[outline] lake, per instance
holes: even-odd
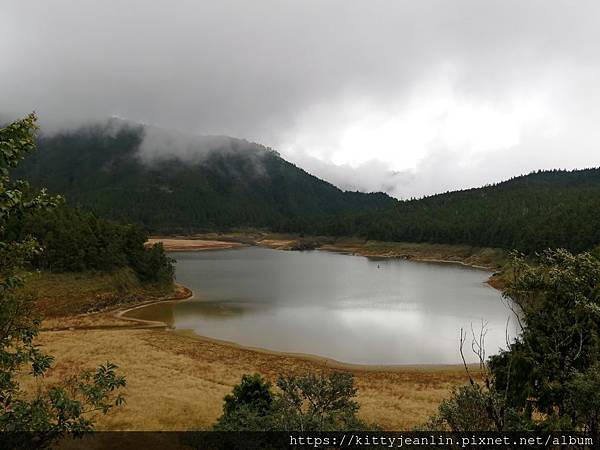
[[[509,316],[511,335],[515,335],[514,321],[499,292],[485,284],[490,272],[453,264],[417,262],[399,259],[377,259],[320,251],[291,252],[255,247],[228,250],[169,253],[177,260],[176,271],[177,281],[193,290],[195,297],[185,302],[156,304],[132,311],[129,316],[164,321],[176,330],[192,330],[200,335],[269,350],[317,355],[349,363],[385,365],[402,364],[452,364],[461,362],[459,350],[460,329],[480,331],[482,321],[487,323],[486,348],[488,354],[496,353],[500,347],[505,347],[505,333]],[[468,339],[465,353],[469,361],[474,361]]]

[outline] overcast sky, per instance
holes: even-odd
[[[495,182],[540,168],[572,168],[600,166],[600,1],[592,1],[372,0],[194,0],[101,0],[44,1],[0,0],[0,115],[13,119],[35,109],[46,131],[116,115],[140,122],[201,134],[222,134],[249,139],[273,147],[285,157],[313,173],[346,189],[381,190],[402,198]]]

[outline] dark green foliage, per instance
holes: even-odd
[[[479,385],[471,379],[471,385],[455,391],[451,399],[441,404],[437,416],[429,423],[433,427],[461,431],[478,429],[504,431],[534,430],[557,431],[577,430],[585,432],[599,440],[600,385],[600,261],[588,253],[574,255],[565,250],[547,250],[531,264],[521,254],[514,254],[512,260],[513,276],[504,293],[519,312],[522,331],[509,348],[490,358],[484,366],[484,385]]]
[[[112,407],[122,404],[125,399],[115,391],[125,386],[125,379],[115,372],[116,366],[108,363],[94,372],[85,372],[78,377],[68,380],[62,385],[36,391],[31,398],[21,391],[16,375],[29,369],[29,375],[39,379],[50,367],[54,358],[41,352],[34,342],[40,322],[34,313],[31,298],[15,295],[15,289],[23,285],[26,274],[25,265],[42,251],[37,241],[30,237],[17,239],[6,231],[9,222],[36,211],[48,210],[56,206],[58,199],[49,198],[44,191],[34,196],[27,196],[27,184],[20,182],[12,182],[7,175],[7,167],[14,167],[25,154],[34,149],[34,132],[36,128],[36,118],[33,114],[0,130],[0,353],[0,432],[27,432],[2,437],[2,448],[43,448],[66,432],[77,433],[93,430],[93,422],[85,415],[93,411],[108,412]]]
[[[267,430],[272,428],[272,416],[274,396],[271,389],[271,384],[265,380],[258,374],[250,375],[246,374],[242,376],[240,384],[236,385],[231,393],[224,397],[223,415],[219,419],[215,427],[216,430],[225,431],[254,430]]]
[[[289,231],[335,236],[354,235],[382,241],[423,242],[515,249],[528,253],[549,248],[564,248],[576,252],[587,250],[600,243],[600,168],[571,171],[540,171],[491,186],[441,194],[416,200],[407,200],[382,210],[336,216],[322,222],[292,220],[280,228]]]
[[[578,373],[568,382],[566,387],[567,391],[566,414],[570,416],[572,423],[575,427],[584,431],[592,436],[600,437],[600,363],[597,363],[582,373]]]
[[[567,412],[569,408],[569,383],[575,375],[585,373],[600,361],[600,261],[587,253],[573,255],[564,250],[546,251],[538,259],[535,265],[530,265],[521,256],[513,259],[514,279],[508,286],[506,293],[521,309],[524,326],[522,333],[508,351],[490,358],[490,364],[497,391],[507,391],[506,400],[508,406],[516,408],[530,420],[536,411],[545,415],[548,427],[557,424],[574,426],[573,419]]]
[[[142,282],[172,283],[175,274],[174,269],[175,260],[167,256],[162,243],[156,243],[151,246],[137,252],[133,252],[128,255],[130,265],[136,272]]]
[[[266,381],[258,374],[250,375],[243,375],[240,383],[234,387],[232,394],[227,395],[224,399],[224,414],[227,415],[233,414],[238,407],[246,406],[259,414],[264,415],[271,408],[273,401],[273,396],[270,383]]]
[[[92,270],[99,271],[111,271],[127,266],[132,267],[142,282],[171,283],[174,275],[173,260],[167,257],[160,243],[146,249],[144,245],[148,236],[139,226],[119,224],[113,221],[100,218],[91,213],[62,205],[49,211],[40,211],[25,215],[11,222],[6,231],[18,240],[32,235],[44,247],[44,251],[35,256],[31,262],[34,267],[57,272],[76,272]]]
[[[356,417],[359,405],[354,399],[357,393],[352,375],[347,373],[332,373],[328,375],[307,374],[300,376],[289,376],[279,377],[277,381],[278,392],[273,393],[270,384],[259,375],[244,375],[240,384],[234,387],[232,394],[226,396],[223,413],[215,426],[216,431],[258,431],[263,430],[304,431],[364,430],[368,427]]]
[[[34,432],[29,435],[25,434],[17,435],[21,445],[27,442],[34,443],[37,449],[42,442],[49,442],[60,437],[65,433],[79,434],[93,430],[93,423],[88,414],[97,411],[106,414],[112,407],[124,404],[125,400],[122,394],[112,395],[117,391],[127,385],[124,377],[116,373],[117,365],[106,363],[94,371],[84,371],[80,375],[69,378],[63,384],[50,387],[47,392],[37,392],[35,397],[31,400],[15,398],[11,405],[0,417],[0,431],[5,432]],[[41,375],[46,368],[37,374]]]
[[[137,223],[156,233],[186,232],[237,227],[270,227],[294,218],[306,219],[346,211],[379,208],[396,202],[385,194],[365,194],[354,192],[345,192],[309,174],[283,159],[273,150],[242,140],[223,137],[198,137],[193,147],[198,157],[190,157],[184,162],[171,156],[149,162],[140,160],[138,150],[145,132],[143,127],[118,124],[116,129],[108,125],[88,128],[39,139],[39,151],[29,157],[18,174],[36,186],[47,186],[50,191],[63,194],[74,204],[80,205],[103,217]],[[170,148],[163,148],[162,153],[168,155]]]
[[[490,403],[497,401],[493,397],[493,393],[478,384],[470,384],[453,388],[450,398],[443,400],[439,406],[437,414],[432,417],[428,423],[424,424],[421,428],[426,431],[431,430],[440,430],[458,432],[483,431],[496,431],[495,423],[489,416],[487,409]]]
[[[280,429],[285,430],[316,431],[363,430],[369,428],[356,415],[359,409],[359,405],[354,399],[357,393],[352,375],[348,373],[335,372],[328,375],[321,374],[317,375],[311,373],[301,376],[290,376],[280,377],[277,381],[277,385],[281,391],[278,397],[277,406],[277,422]]]
[[[105,217],[137,223],[156,233],[177,233],[243,227],[261,227],[279,231],[336,236],[356,236],[385,241],[426,242],[517,249],[527,253],[548,248],[565,248],[576,252],[589,249],[600,243],[600,169],[539,171],[494,185],[398,202],[383,194],[344,192],[285,161],[273,150],[246,141],[223,137],[198,138],[193,148],[199,154],[184,161],[167,157],[146,163],[139,158],[138,151],[145,132],[142,126],[124,126],[120,125],[88,128],[39,139],[40,150],[26,160],[19,174],[37,186],[46,186],[53,192],[67,195],[70,201]]]

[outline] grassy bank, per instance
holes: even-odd
[[[50,318],[97,312],[168,296],[174,293],[175,287],[171,284],[155,284],[141,283],[133,271],[127,267],[110,273],[91,272],[73,273],[54,273],[42,271],[31,274],[20,294],[35,298],[37,309],[44,317]]]
[[[401,258],[425,261],[450,262],[489,269],[499,269],[505,262],[505,253],[500,249],[483,248],[466,246],[420,243],[407,243],[393,242],[341,240],[330,244],[324,244],[320,248],[324,250],[343,251],[364,256]]]
[[[210,429],[222,411],[223,398],[237,384],[244,373],[259,373],[273,381],[280,374],[312,372],[316,373],[331,370],[327,363],[318,361],[245,349],[205,339],[200,339],[157,329],[137,330],[124,328],[112,330],[75,330],[42,333],[36,343],[56,357],[56,364],[45,380],[47,384],[55,382],[82,369],[96,366],[108,360],[118,365],[121,372],[127,376],[126,405],[110,414],[99,418],[98,430],[173,430]],[[448,396],[450,387],[468,382],[462,366],[423,366],[388,369],[344,369],[355,375],[361,417],[368,422],[376,423],[388,430],[406,430],[422,422],[435,411],[440,401]]]
[[[254,230],[246,231],[219,233],[208,233],[185,236],[154,237],[152,242],[159,241],[163,242],[167,250],[178,250],[186,247],[198,250],[211,248],[201,243],[215,241],[222,243],[229,242],[250,245],[256,245],[283,250],[302,250],[317,249],[343,252],[370,257],[389,257],[419,260],[457,263],[494,270],[502,269],[506,261],[506,252],[501,249],[476,247],[463,245],[453,245],[426,243],[388,242],[368,240],[356,238],[337,238],[318,236],[307,236],[291,234],[271,233]]]

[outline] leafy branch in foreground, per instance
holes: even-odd
[[[38,390],[32,400],[27,400],[20,398],[13,400],[10,409],[6,410],[0,418],[0,430],[7,432],[32,431],[36,433],[35,439],[48,440],[56,438],[67,432],[78,434],[93,430],[93,422],[90,415],[96,412],[106,413],[114,406],[118,406],[125,403],[124,395],[120,393],[113,397],[113,392],[126,385],[125,377],[116,374],[117,366],[108,362],[94,371],[85,371],[79,375],[68,378],[60,385],[50,387],[47,391]]]
[[[10,445],[15,448],[43,448],[65,433],[82,433],[93,429],[92,412],[107,413],[112,407],[123,404],[125,398],[116,392],[125,385],[125,378],[115,372],[116,366],[110,363],[99,367],[95,372],[84,372],[44,391],[40,386],[32,397],[21,390],[18,379],[27,375],[39,380],[53,364],[53,358],[43,353],[34,343],[41,320],[35,315],[32,298],[16,294],[16,289],[25,283],[28,262],[43,250],[34,238],[12,239],[6,233],[6,222],[27,212],[52,209],[63,200],[59,197],[50,197],[44,190],[31,198],[23,194],[28,185],[21,181],[12,182],[9,176],[9,169],[15,167],[24,156],[35,148],[36,115],[32,114],[0,130],[0,432],[14,432],[8,436],[3,436],[3,445]]]

